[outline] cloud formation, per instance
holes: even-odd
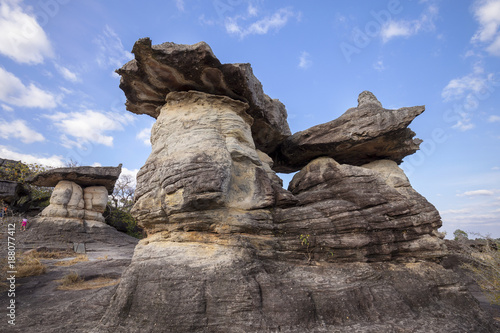
[[[145,128],[138,133],[137,132],[136,139],[137,139],[141,141],[146,145],[150,146],[151,145],[150,141],[151,131],[151,127],[146,127],[148,128]]]
[[[35,16],[29,13],[25,12],[21,6],[22,0],[4,0],[0,2],[0,53],[10,58],[19,63],[34,64],[42,63],[46,57],[53,57],[53,52],[51,44],[47,36],[42,28],[36,20]]]
[[[113,67],[114,68],[119,68],[126,62],[133,59],[133,55],[129,52],[125,50],[121,41],[119,37],[112,28],[106,25],[101,35],[97,37],[94,41],[97,45],[99,50],[97,56],[96,60],[99,66],[103,68]]]
[[[472,38],[472,43],[486,45],[486,51],[491,54],[496,56],[500,56],[500,0],[477,0],[474,5],[474,16],[481,26],[479,28]]]
[[[16,106],[32,108],[40,108],[47,109],[57,107],[56,97],[50,93],[39,88],[32,83],[27,86],[22,83],[20,79],[0,66],[0,100],[8,104]]]
[[[380,34],[384,43],[385,43],[395,38],[400,37],[408,38],[409,37],[417,34],[423,31],[425,32],[432,31],[435,29],[434,21],[436,20],[439,10],[437,6],[430,4],[426,9],[421,15],[418,19],[412,20],[390,20],[382,25]]]
[[[0,137],[7,139],[19,139],[21,142],[26,143],[40,142],[45,140],[43,135],[28,127],[24,120],[15,120],[11,122],[5,120],[0,118]]]
[[[459,196],[466,196],[470,197],[477,196],[491,196],[495,195],[495,191],[491,190],[483,190],[485,189],[481,190],[467,191],[461,194],[456,195]]]
[[[227,18],[225,22],[225,28],[227,33],[238,36],[242,39],[249,35],[264,35],[271,31],[278,31],[287,24],[288,20],[294,17],[299,17],[299,15],[288,8],[282,8],[278,10],[273,14],[260,19],[254,22],[245,24],[245,21],[249,20],[257,15],[257,10],[255,7],[249,6],[246,14]]]
[[[55,66],[58,71],[63,77],[65,79],[71,82],[78,82],[79,80],[77,74],[69,70],[68,68],[55,64]]]
[[[309,53],[305,51],[303,51],[300,56],[299,59],[299,68],[304,69],[306,69],[312,66],[312,60],[310,59],[311,57]]]
[[[65,164],[61,155],[53,155],[49,157],[45,157],[36,155],[25,154],[14,151],[10,148],[5,146],[0,145],[0,155],[3,158],[19,161],[29,164],[34,163],[40,164],[45,166],[58,167],[63,167]]]
[[[92,143],[100,144],[111,147],[113,146],[113,137],[107,134],[111,131],[123,130],[123,126],[133,121],[132,115],[107,112],[100,112],[92,110],[87,110],[82,112],[75,112],[65,113],[59,112],[52,115],[46,115],[46,117],[52,120],[57,128],[63,133],[61,137],[62,145],[69,148],[76,147],[82,148],[85,144]]]

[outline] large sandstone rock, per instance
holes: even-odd
[[[152,152],[145,165],[138,173],[135,203],[132,212],[141,226],[151,233],[163,230],[171,230],[187,228],[191,230],[202,229],[223,230],[253,222],[241,218],[241,211],[271,207],[274,203],[274,194],[271,181],[267,176],[267,172],[273,172],[259,159],[266,154],[257,151],[253,142],[251,132],[252,119],[246,112],[248,105],[230,98],[193,91],[168,93],[166,102],[152,130]],[[207,210],[206,216],[198,215]]]
[[[112,194],[115,183],[121,172],[121,164],[117,167],[98,167],[84,166],[78,167],[56,168],[39,173],[27,179],[27,182],[37,186],[54,187],[62,180],[71,181],[83,187],[94,186],[104,186],[108,192],[108,194]]]
[[[420,139],[413,139],[415,133],[407,127],[415,117],[419,115],[425,110],[424,106],[407,107],[395,110],[384,109],[381,104],[371,92],[365,91],[358,96],[358,107],[347,110],[341,117],[327,123],[315,126],[303,131],[295,133],[284,141],[276,155],[274,169],[278,172],[293,172],[299,170],[315,158],[323,156],[331,157],[340,163],[355,165],[360,165],[382,159],[388,159],[400,163],[405,156],[412,154],[419,149]]]
[[[94,332],[433,332],[496,332],[495,323],[479,307],[454,274],[435,262],[446,253],[438,230],[442,223],[436,209],[412,188],[398,161],[419,147],[407,125],[424,107],[385,111],[371,93],[360,94],[358,108],[351,109],[336,121],[287,138],[284,144],[277,140],[261,147],[255,129],[256,119],[267,119],[265,115],[256,116],[254,102],[238,93],[234,94],[241,71],[230,73],[219,66],[207,45],[181,46],[166,44],[151,47],[149,41],[141,40],[133,47],[137,58],[119,71],[130,111],[150,114],[158,119],[152,129],[152,152],[138,174],[135,203],[132,213],[149,235],[136,246],[131,264],[123,276],[110,305]],[[293,170],[301,167],[286,191],[273,170]],[[281,156],[268,147],[280,146]]]
[[[254,120],[251,128],[257,148],[267,153],[274,151],[276,147],[283,139],[291,134],[286,120],[287,116],[286,110],[283,104],[277,100],[272,99],[264,93],[260,82],[253,74],[250,64],[221,64],[207,44],[203,42],[192,45],[185,45],[170,43],[165,43],[158,45],[152,45],[150,38],[144,38],[137,41],[134,46],[132,52],[136,57],[116,72],[121,75],[120,88],[124,91],[127,98],[126,106],[129,111],[139,114],[147,114],[155,118],[159,116],[167,95],[170,92],[194,90],[217,95],[222,95],[248,103],[249,107],[246,111]]]
[[[330,158],[323,157],[313,161],[295,175],[290,184],[289,188],[299,202],[294,206],[274,209],[274,223],[278,223],[280,250],[286,255],[290,255],[290,249],[312,259],[319,259],[332,262],[345,261],[364,261],[406,260],[413,258],[429,259],[442,257],[445,252],[443,243],[436,231],[441,225],[441,219],[435,207],[413,189],[402,171],[395,162],[387,160],[377,161],[361,167],[340,164]],[[301,235],[309,235],[306,246],[297,241]]]

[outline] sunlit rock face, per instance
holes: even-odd
[[[121,172],[121,164],[117,167],[90,167],[86,166],[80,167],[59,168],[51,169],[36,175],[28,180],[32,185],[54,187],[50,200],[50,204],[40,213],[41,220],[63,223],[67,221],[83,223],[85,221],[90,223],[95,222],[104,223],[105,220],[102,214],[105,211],[108,199],[108,194],[112,194],[115,183]]]
[[[152,130],[152,152],[145,165],[140,171],[137,178],[136,202],[133,209],[134,216],[149,233],[165,230],[170,232],[182,230],[219,232],[240,232],[253,223],[251,213],[242,214],[243,211],[253,211],[272,207],[274,203],[274,193],[271,180],[266,173],[270,171],[260,159],[266,154],[256,151],[251,132],[252,118],[246,112],[248,104],[223,96],[219,96],[194,91],[169,93],[166,101]]]
[[[446,252],[437,229],[442,225],[436,208],[415,191],[398,163],[418,148],[419,142],[407,126],[424,108],[418,107],[386,110],[370,91],[359,94],[358,107],[350,109],[338,119],[292,135],[286,133],[286,112],[279,112],[267,95],[250,93],[263,90],[248,65],[221,65],[206,44],[180,45],[169,43],[154,46],[149,39],[140,39],[134,47],[135,59],[118,71],[130,112],[150,115],[157,119],[151,134],[152,152],[138,174],[135,203],[132,213],[149,234],[137,245],[131,264],[123,276],[110,305],[94,332],[448,332],[495,332],[493,322],[458,282],[459,278],[436,262]],[[287,190],[282,188],[275,171],[298,171]]]

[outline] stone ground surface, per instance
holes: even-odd
[[[138,240],[118,231],[112,232],[108,235],[109,242],[94,242],[86,245],[87,254],[89,261],[77,263],[71,266],[55,266],[56,262],[73,258],[57,259],[41,259],[42,263],[47,266],[47,273],[37,276],[16,279],[16,326],[7,325],[6,307],[10,299],[5,291],[0,294],[0,332],[89,332],[99,321],[107,307],[115,291],[117,284],[97,289],[79,290],[58,290],[59,280],[73,271],[86,280],[90,280],[99,277],[106,277],[118,280],[130,263],[135,245]],[[42,245],[50,249],[65,249],[61,243],[54,242],[50,243],[33,242],[37,228],[30,228],[25,232],[21,232],[17,226],[16,235],[16,251],[21,252]],[[1,259],[7,258],[7,223],[17,221],[16,217],[1,222],[0,226],[1,248]]]
[[[73,271],[88,280],[101,276],[118,279],[130,264],[134,249],[136,240],[124,234],[111,232],[108,240],[87,244],[87,254],[90,261],[80,262],[71,266],[55,266],[56,261],[72,259],[42,260],[48,269],[43,275],[18,279],[16,290],[16,326],[7,325],[6,309],[9,299],[5,291],[0,295],[1,314],[0,332],[88,332],[98,325],[99,321],[109,305],[118,285],[97,289],[70,291],[58,290],[59,282],[56,281]],[[478,299],[482,308],[488,312],[500,322],[500,306],[490,305],[487,299],[471,279],[466,278],[465,272],[460,270],[453,258],[445,260],[445,267],[463,276],[463,280],[470,292]],[[32,247],[35,243],[29,241],[34,239],[37,228],[33,227],[25,232],[16,231],[17,249],[22,251]],[[7,220],[0,223],[1,253],[2,258],[6,257],[7,239]],[[49,248],[61,248],[61,244],[52,243],[44,245]],[[41,245],[37,241],[36,246]],[[373,332],[377,332],[375,326]]]

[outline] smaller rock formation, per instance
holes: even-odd
[[[405,107],[395,110],[384,109],[382,105],[370,91],[363,91],[358,98],[358,106],[347,110],[343,115],[333,121],[315,126],[303,131],[295,133],[284,140],[276,153],[275,158],[274,170],[278,172],[294,172],[299,170],[315,158],[323,156],[331,157],[341,164],[347,164],[359,166],[374,161],[384,159],[392,160],[400,164],[403,158],[414,153],[419,149],[420,139],[413,139],[415,133],[407,127],[413,120],[425,110],[424,106]]]
[[[114,185],[120,174],[121,170],[121,164],[117,167],[82,167],[62,168],[52,169],[38,174],[28,180],[33,185],[50,187],[55,186],[54,190],[50,199],[50,205],[42,211],[41,216],[51,220],[61,220],[61,222],[71,220],[81,222],[100,222],[104,223],[104,218],[101,214],[105,211],[108,195],[112,193]]]

